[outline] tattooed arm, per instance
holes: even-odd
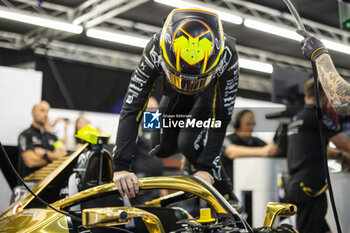
[[[315,37],[305,31],[298,30],[296,32],[305,38],[301,41],[302,48],[301,48],[303,55],[311,61],[315,62],[319,76],[320,81],[327,97],[337,113],[340,114],[350,114],[350,84],[345,81],[338,73],[335,68],[330,56],[322,41]]]
[[[341,77],[336,70],[329,54],[325,53],[318,57],[315,61],[320,81],[327,97],[337,113],[340,114],[350,114],[350,84]]]

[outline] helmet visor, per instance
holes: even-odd
[[[214,76],[214,72],[199,75],[195,75],[179,74],[167,68],[167,67],[162,60],[161,64],[168,81],[175,89],[182,93],[187,94],[194,94],[198,92],[203,89],[210,83]]]

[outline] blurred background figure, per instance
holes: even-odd
[[[18,138],[18,147],[20,159],[20,173],[23,178],[49,163],[65,155],[66,151],[64,150],[62,142],[58,140],[57,136],[50,132],[52,129],[48,123],[48,115],[50,108],[49,102],[42,101],[38,104],[34,105],[32,111],[33,121],[31,126],[20,134]],[[46,129],[45,126],[49,126],[49,130]]]
[[[75,131],[74,135],[76,135],[80,129],[81,129],[87,125],[91,125],[91,122],[86,118],[82,115],[76,119],[75,126]],[[75,137],[75,142],[76,142],[75,146],[75,150],[76,150],[82,147],[85,143],[84,141],[80,139]]]
[[[71,121],[67,118],[59,117],[55,119],[52,125],[48,124],[48,125],[52,127],[52,131],[59,139],[63,144],[65,149],[69,149],[69,131],[68,131],[70,124],[71,126]]]
[[[264,141],[252,135],[255,125],[255,118],[254,114],[251,110],[247,109],[241,109],[236,115],[233,124],[234,130],[235,128],[235,133],[226,136],[224,143],[224,151],[221,156],[222,161],[227,174],[233,182],[233,164],[232,160],[237,157],[258,156],[274,156],[278,154],[279,150],[278,146],[274,144],[274,142],[265,143]]]
[[[300,233],[305,233],[309,232],[318,233],[329,233],[330,230],[325,218],[327,211],[327,200],[326,196],[327,184],[325,178],[326,177],[323,164],[322,150],[322,146],[320,138],[320,131],[316,114],[316,104],[313,77],[304,84],[305,100],[305,105],[293,118],[288,127],[288,139],[287,158],[289,178],[286,188],[286,201],[297,205],[297,228]],[[320,85],[319,95],[320,93],[320,104],[323,111],[322,121],[324,134],[327,141],[333,142],[335,146],[343,151],[332,150],[328,149],[328,158],[340,159],[349,161],[350,145],[350,138],[343,133],[325,113],[328,101],[326,96]]]
[[[82,115],[80,116],[76,119],[75,126],[75,134],[82,128],[87,125],[91,124],[91,122],[86,118]]]

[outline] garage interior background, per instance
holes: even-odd
[[[259,100],[271,101],[274,91],[272,80],[273,66],[312,73],[310,62],[304,59],[300,50],[299,38],[296,34],[293,19],[282,0],[261,1],[257,0],[162,0],[15,0],[0,0],[0,66],[35,69],[42,72],[42,99],[47,100],[53,108],[110,113],[119,113],[130,77],[137,64],[144,45],[155,32],[159,31],[166,17],[174,7],[199,7],[220,12],[225,32],[237,39],[237,48],[240,55],[240,63],[241,69],[238,96]],[[340,28],[338,2],[334,0],[292,0],[298,10],[308,31],[323,39],[330,52],[339,73],[346,78],[350,78],[350,65],[349,61],[350,51],[350,33]],[[44,26],[28,24],[28,18],[18,22],[20,15],[40,17]],[[67,23],[61,30],[49,28],[55,21]],[[123,42],[113,43],[124,36],[131,36]],[[155,95],[159,100],[161,91],[159,87]],[[67,32],[68,26],[72,26],[75,33]],[[44,19],[49,19],[51,23],[45,23]],[[23,98],[19,92],[17,98]],[[100,36],[95,35],[96,30]],[[161,81],[157,85],[161,86]]]
[[[49,101],[52,107],[105,112],[118,112],[132,71],[137,64],[143,45],[153,34],[161,29],[162,23],[174,6],[190,7],[196,6],[221,12],[225,32],[237,39],[237,46],[241,59],[248,59],[241,66],[240,90],[238,95],[255,99],[270,100],[272,89],[270,78],[271,67],[263,72],[252,70],[251,61],[261,62],[265,65],[277,64],[279,66],[311,72],[310,63],[301,56],[299,41],[287,38],[296,38],[293,20],[282,0],[260,1],[223,0],[217,1],[210,0],[202,1],[195,0],[185,1],[174,0],[170,1],[136,0],[39,0],[0,0],[0,55],[0,65],[33,68],[43,72],[43,87],[42,98]],[[343,47],[336,47],[330,50],[336,66],[344,77],[350,77],[350,64],[348,60],[350,52],[349,33],[339,29],[338,2],[333,0],[294,0],[294,4],[302,16],[307,30],[334,43],[341,43]],[[72,26],[84,26],[84,30],[76,34],[5,19],[4,11],[23,15],[34,15],[42,18],[65,22]],[[113,36],[112,40],[123,34],[139,40],[136,47],[131,45],[135,42],[131,39],[127,40],[128,45],[92,38],[94,30],[100,30],[103,39]],[[272,26],[285,30],[273,31]],[[270,33],[278,33],[278,36]],[[102,34],[106,32],[113,34]]]

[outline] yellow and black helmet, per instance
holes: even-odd
[[[163,27],[160,39],[160,45],[162,57],[161,62],[162,67],[169,83],[178,91],[185,94],[194,94],[204,89],[210,83],[214,76],[220,60],[221,55],[224,49],[224,35],[221,22],[218,15],[212,12],[199,9],[175,9],[169,15]]]

